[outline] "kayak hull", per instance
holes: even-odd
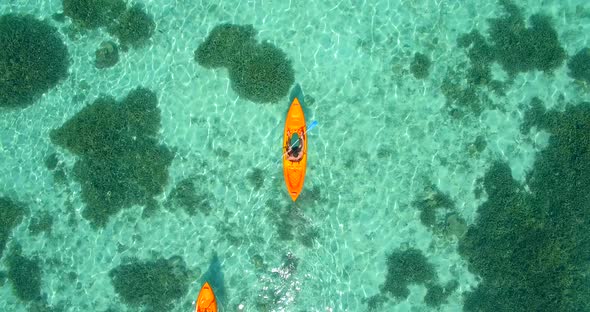
[[[213,291],[211,287],[208,282],[205,282],[201,289],[196,302],[196,312],[216,312],[218,311],[216,299]]]
[[[283,143],[283,169],[286,186],[292,200],[295,201],[301,192],[303,188],[306,171],[307,157],[307,145],[308,143],[306,131],[306,125],[303,110],[299,100],[296,96],[292,101],[288,112],[285,124]],[[288,131],[292,134],[304,131],[303,151],[302,149],[303,157],[299,162],[288,161],[287,149],[290,143],[289,140]]]

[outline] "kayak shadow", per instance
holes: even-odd
[[[303,110],[304,116],[312,116],[311,115],[311,113],[305,104],[305,97],[302,89],[300,84],[296,83],[291,92],[289,96],[289,100],[288,104],[284,113],[284,116],[286,116],[289,110],[291,104],[295,98],[297,98]],[[307,120],[308,117],[305,119]]]
[[[224,275],[222,269],[221,262],[216,252],[212,257],[211,261],[207,270],[202,276],[199,281],[200,286],[206,282],[208,282],[213,290],[219,306],[224,306],[226,302],[227,297],[224,279]]]

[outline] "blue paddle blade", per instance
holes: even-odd
[[[309,126],[306,131],[307,132],[308,132],[318,125],[318,121],[314,120]]]

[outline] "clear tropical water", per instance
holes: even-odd
[[[458,46],[458,37],[474,29],[488,37],[489,19],[504,15],[501,4],[484,1],[260,1],[139,1],[157,26],[147,45],[120,53],[120,61],[110,69],[96,69],[94,62],[95,51],[104,40],[115,40],[104,28],[77,30],[69,16],[58,22],[51,16],[63,11],[62,1],[3,1],[0,14],[31,14],[55,27],[69,50],[69,76],[26,108],[0,111],[0,196],[19,203],[26,214],[10,231],[0,266],[0,311],[30,311],[35,303],[50,311],[140,311],[146,307],[126,303],[115,290],[110,271],[131,259],[150,261],[179,256],[191,273],[189,285],[168,308],[173,311],[189,311],[215,254],[222,265],[215,273],[224,283],[223,311],[461,311],[468,294],[484,281],[457,249],[468,226],[477,226],[478,210],[487,200],[482,180],[495,160],[509,165],[513,178],[524,186],[538,156],[548,146],[550,132],[534,128],[529,132],[520,131],[532,98],[539,98],[545,107],[560,111],[588,100],[587,84],[568,75],[567,58],[550,71],[526,70],[511,77],[498,62],[490,64],[492,79],[506,83],[503,95],[466,82],[470,60],[466,49]],[[156,93],[161,119],[158,141],[175,152],[164,189],[156,197],[157,207],[150,217],[144,217],[144,205],[125,207],[96,229],[82,216],[86,205],[79,182],[72,177],[78,156],[51,142],[49,134],[105,93],[119,101],[140,85]],[[194,62],[194,52],[215,26],[223,23],[255,26],[258,41],[268,41],[285,53],[306,96],[306,120],[320,123],[308,135],[308,166],[304,190],[294,204],[287,194],[281,164],[283,126],[290,99],[287,94],[277,103],[254,103],[234,92],[226,69],[207,69]],[[516,1],[525,19],[538,12],[548,15],[568,58],[589,45],[590,5],[580,1]],[[427,281],[410,281],[407,295],[399,296],[385,288],[386,279],[404,284],[388,274],[388,260],[392,252],[419,249],[435,273]],[[41,297],[28,302],[16,296],[7,259],[20,246],[22,255],[39,263]],[[180,182],[194,180],[200,200],[209,202],[208,212],[188,213],[181,209],[167,209]],[[444,80],[458,76],[459,88],[477,88],[474,102],[482,107],[477,113],[466,108],[458,118],[452,111]],[[434,193],[444,194],[453,201],[452,207],[436,207],[434,223],[424,223],[420,203],[437,206]],[[445,285],[456,283],[441,303],[431,306],[424,299],[431,284]],[[415,53],[422,53],[432,62],[426,78],[418,79],[411,68]],[[34,231],[36,220],[50,214],[51,230]],[[64,176],[48,169],[45,161],[55,153]],[[587,258],[568,276],[588,276]],[[572,293],[584,292],[572,281]],[[588,202],[575,207],[589,212]],[[589,220],[580,220],[580,227],[588,226]]]

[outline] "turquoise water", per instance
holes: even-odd
[[[484,1],[217,1],[137,1],[154,20],[157,28],[147,45],[121,53],[119,62],[112,68],[96,69],[93,54],[102,41],[114,39],[104,28],[77,31],[68,16],[62,23],[51,18],[63,10],[61,1],[11,1],[0,5],[0,13],[32,14],[56,27],[70,54],[69,76],[24,109],[0,111],[0,195],[22,204],[26,212],[21,221],[11,229],[0,271],[8,272],[8,255],[20,245],[22,256],[40,261],[42,305],[49,311],[142,311],[142,307],[126,304],[116,292],[108,272],[133,258],[145,261],[180,256],[192,274],[186,291],[169,308],[173,311],[190,311],[214,254],[219,257],[225,290],[224,311],[368,311],[372,297],[383,299],[373,311],[461,311],[467,293],[477,288],[482,278],[468,270],[468,260],[457,252],[463,227],[477,224],[478,208],[488,199],[477,195],[483,177],[495,159],[509,164],[514,180],[524,183],[539,153],[547,146],[549,134],[543,130],[521,131],[527,104],[536,96],[547,108],[559,110],[588,99],[588,91],[568,75],[567,60],[549,73],[532,70],[516,74],[502,96],[484,88],[477,96],[489,99],[480,113],[469,112],[457,119],[449,113],[442,83],[453,71],[463,73],[470,63],[466,50],[457,46],[458,37],[475,29],[486,35],[490,18],[502,16],[502,6]],[[133,205],[110,217],[104,227],[94,228],[85,217],[80,183],[71,177],[78,156],[51,142],[49,134],[103,94],[122,100],[139,85],[156,92],[162,122],[157,141],[175,151],[164,190],[155,196],[158,206],[150,217],[143,217],[143,205]],[[286,191],[280,163],[283,125],[289,102],[287,94],[277,103],[255,103],[239,96],[233,89],[226,69],[207,69],[194,62],[194,52],[215,26],[225,22],[255,26],[258,41],[268,41],[285,52],[305,93],[307,124],[316,119],[319,125],[308,134],[308,164],[304,190],[294,204]],[[396,297],[382,289],[388,271],[387,260],[392,251],[418,248],[433,268],[438,285],[456,281],[458,285],[437,308],[424,303],[428,283],[410,283],[408,296]],[[581,1],[517,1],[525,17],[540,12],[549,15],[568,58],[590,44],[590,6]],[[184,210],[164,209],[181,180],[197,178],[195,183],[210,205],[208,213],[187,214]],[[433,227],[424,224],[416,203],[433,197],[432,187],[451,198],[455,207],[438,209]],[[4,277],[0,292],[2,311],[30,311],[33,304],[17,298],[10,280]],[[410,68],[416,52],[424,53],[432,62],[427,79],[416,79]],[[36,234],[30,229],[36,217],[46,214],[53,217],[52,231]],[[66,176],[64,181],[44,164],[48,156],[56,152]],[[492,79],[506,82],[512,79],[498,63],[491,64]],[[257,188],[251,181],[252,172],[261,172],[263,183]],[[474,145],[479,137],[487,142],[481,150]],[[460,219],[453,230],[450,216]]]

